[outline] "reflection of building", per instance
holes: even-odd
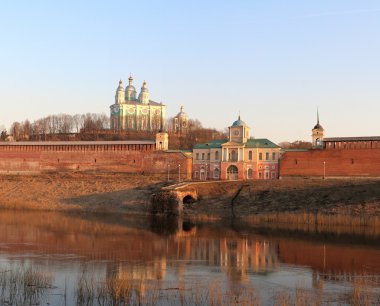
[[[165,278],[166,272],[166,257],[161,257],[163,258],[158,258],[153,261],[139,265],[135,264],[124,264],[120,263],[117,267],[115,273],[115,278],[120,279],[126,279],[131,281],[136,280],[140,281],[143,280],[160,280]]]
[[[187,133],[188,129],[189,118],[187,114],[184,112],[184,108],[185,107],[181,106],[180,111],[173,119],[173,129],[175,133],[182,134]]]
[[[276,179],[278,176],[278,161],[280,154],[280,147],[267,139],[254,139],[250,138],[250,129],[248,125],[239,118],[229,128],[229,140],[213,140],[208,143],[198,144],[193,148],[193,179],[197,180],[218,179],[226,180],[249,179]]]
[[[226,238],[217,239],[219,238],[182,237],[178,237],[178,249],[181,250],[180,260],[202,261],[212,266],[220,266],[225,273],[232,279],[244,279],[249,272],[256,273],[265,273],[277,268],[278,264],[277,246],[266,241],[262,241],[254,239]]]
[[[129,83],[124,92],[122,81],[120,80],[119,85],[116,91],[115,103],[109,107],[111,112],[110,117],[110,125],[112,130],[150,131],[156,131],[164,127],[166,114],[166,106],[161,103],[155,102],[149,99],[149,93],[146,82],[144,81],[138,98],[136,98],[137,93],[135,88],[132,84],[134,79],[130,75],[129,79]]]

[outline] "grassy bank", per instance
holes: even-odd
[[[317,224],[328,224],[377,225],[379,221],[371,218],[380,216],[380,180],[373,179],[327,180],[310,180],[301,179],[295,180],[258,181],[202,184],[191,187],[197,189],[200,201],[185,211],[189,215],[211,215],[223,217],[231,217],[246,218],[254,222],[281,222],[290,224],[294,223]]]
[[[298,180],[215,182],[204,184],[192,184],[191,188],[196,189],[200,200],[184,208],[185,216],[210,220],[231,217],[242,218],[252,223],[298,224],[325,226],[348,225],[354,227],[361,226],[380,227],[380,180],[373,179],[329,180]],[[82,211],[139,214],[149,214],[151,195],[159,191],[167,183],[164,177],[121,173],[46,173],[35,175],[0,175],[0,208],[43,210]]]
[[[163,186],[162,177],[117,173],[47,173],[31,175],[0,175],[0,207],[14,209],[74,211],[111,212],[124,212],[141,214],[146,213],[150,204],[150,195],[158,190]]]

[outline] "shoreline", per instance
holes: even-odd
[[[322,180],[294,179],[259,181],[207,182],[207,184],[191,183],[197,190],[199,197],[197,202],[185,207],[183,217],[198,220],[215,220],[234,217],[253,224],[268,223],[272,222],[276,223],[331,224],[335,223],[356,226],[369,224],[367,220],[380,217],[380,179],[346,179],[342,180],[332,179]],[[150,215],[151,195],[160,191],[169,184],[163,176],[156,176],[136,174],[116,173],[51,172],[36,174],[0,174],[0,209],[86,212],[103,213],[118,213],[134,215]],[[235,216],[230,215],[232,209]]]

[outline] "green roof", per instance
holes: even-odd
[[[227,142],[227,140],[213,140],[206,143],[196,144],[194,147],[194,149],[204,149],[217,148],[221,148],[222,144]]]
[[[248,139],[244,146],[247,148],[280,148],[279,146],[267,139]],[[213,140],[211,141],[206,143],[196,144],[193,149],[204,149],[217,148],[221,148],[224,143],[229,142],[226,140]]]
[[[246,148],[280,148],[279,146],[267,139],[248,139],[245,145]]]

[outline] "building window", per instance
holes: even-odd
[[[269,179],[269,172],[265,172],[265,179]]]
[[[249,155],[248,159],[251,160],[252,160],[252,151],[249,151]]]
[[[259,160],[262,160],[262,156],[263,158],[261,151],[259,154]]]
[[[198,171],[195,171],[194,174],[194,178],[198,178]]]
[[[196,160],[199,160],[199,153],[196,153]]]
[[[207,159],[210,160],[210,153],[207,153]]]
[[[272,152],[272,160],[276,160],[276,153],[274,152]]]
[[[217,167],[214,171],[214,178],[219,178],[220,174],[220,172],[218,168]]]
[[[276,172],[272,172],[272,179],[275,179],[276,177]]]
[[[248,169],[248,179],[252,179],[253,175],[253,170],[252,169]]]
[[[269,152],[266,152],[266,160],[269,160]]]
[[[215,160],[219,160],[219,153],[217,150],[215,153]]]
[[[236,161],[237,160],[237,156],[235,155],[237,155],[235,150],[234,149],[231,153],[231,159],[232,161]]]
[[[206,159],[205,158],[205,154],[203,152],[202,154],[202,160]]]

